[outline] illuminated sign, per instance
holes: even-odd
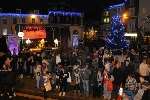
[[[24,25],[22,29],[23,29],[24,36],[23,39],[42,39],[46,38],[46,31],[44,26],[42,25]]]

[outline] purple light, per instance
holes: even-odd
[[[77,12],[72,12],[60,11],[49,11],[49,14],[59,14],[57,15],[61,14],[59,15],[70,16],[81,16],[81,13]]]
[[[19,50],[18,37],[14,36],[8,36],[7,41],[7,45],[9,49],[9,50],[13,56],[14,52],[17,56],[19,52]]]

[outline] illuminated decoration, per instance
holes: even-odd
[[[125,12],[122,17],[122,21],[125,22],[129,17],[127,12]]]
[[[96,36],[97,30],[94,30],[93,26],[89,31],[84,33],[88,39],[94,39]]]
[[[19,38],[18,37],[13,35],[9,35],[8,37],[7,35],[7,44],[8,48],[11,53],[11,55],[18,55],[19,51],[19,42],[18,44]]]
[[[55,46],[56,47],[58,47],[58,42],[59,42],[57,38],[54,40]]]
[[[43,49],[39,48],[32,48],[29,50],[33,52],[34,51],[41,51]]]
[[[79,35],[77,34],[73,34],[72,39],[72,45],[75,49],[76,48],[79,46]]]
[[[24,37],[24,33],[22,32],[18,32],[18,37],[23,38]]]
[[[0,13],[0,18],[2,16],[6,16],[19,17],[25,17],[29,16],[33,17],[33,15],[34,14],[24,14],[12,13]],[[48,15],[44,15],[37,14],[35,15],[34,16],[42,17],[44,17],[48,18]]]
[[[81,13],[76,12],[72,12],[62,11],[54,11],[56,10],[52,11],[53,10],[49,11],[49,14],[59,15],[68,16],[81,16]]]
[[[109,17],[105,18],[104,19],[104,23],[109,23],[110,21]]]
[[[107,49],[108,48],[112,50],[115,49],[125,49],[129,47],[129,44],[125,38],[124,33],[125,35],[125,28],[122,22],[121,21],[120,17],[118,16],[113,16],[112,18],[111,29],[111,33],[107,35],[105,41]]]
[[[26,40],[26,44],[30,44],[31,42],[31,41],[28,37],[28,40]]]
[[[137,33],[125,33],[125,35],[123,36],[130,37],[137,37]]]
[[[22,25],[21,27],[23,31],[24,35],[24,37],[22,38],[26,39],[30,38],[30,40],[35,39],[41,39],[46,38],[46,31],[44,26],[42,25]]]
[[[109,6],[109,9],[120,8],[126,5],[124,4],[126,3],[120,3],[122,4],[113,5]]]
[[[31,14],[31,18],[35,18],[36,16],[34,13],[32,16]]]
[[[38,48],[44,48],[45,46],[45,40],[43,39],[41,40],[40,41],[37,47]]]
[[[104,19],[104,23],[107,23],[107,19],[105,17]]]
[[[3,32],[2,31],[3,35],[7,35],[7,28],[5,28],[2,30]]]

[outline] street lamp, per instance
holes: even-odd
[[[21,42],[22,40],[21,45],[22,45],[21,48],[23,47],[23,41],[24,33],[22,32],[18,32],[18,37],[21,38]]]
[[[129,16],[127,12],[126,12],[125,13],[124,12],[122,16],[122,20],[124,23],[127,19],[128,21]]]
[[[33,19],[37,16],[33,14],[31,16],[32,20]]]
[[[24,34],[23,32],[18,32],[18,38],[19,36],[22,40],[22,44],[23,44],[23,40]]]

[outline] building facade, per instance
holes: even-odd
[[[104,16],[105,16],[103,20],[104,26],[105,27],[106,25],[106,27],[110,26],[111,22],[110,24],[112,16],[117,15],[119,15],[122,19],[126,27],[126,32],[129,33],[135,33],[137,32],[138,22],[138,3],[137,1],[139,0],[129,0],[125,2],[119,4],[111,5],[106,9],[104,11]],[[106,28],[104,28],[108,30],[110,29]],[[127,17],[125,20],[124,17]]]
[[[49,34],[52,34],[53,32],[53,37],[49,37],[52,35],[48,35],[49,38],[47,39],[54,40],[54,38],[57,38],[63,45],[63,47],[78,47],[79,43],[79,41],[83,36],[83,14],[81,13],[76,12],[62,11],[49,11],[49,18],[48,22],[49,20],[48,30],[52,32],[49,32]],[[77,45],[74,45],[75,44]]]
[[[48,15],[41,15],[37,12],[40,12],[37,10],[33,11],[37,13],[29,14],[22,14],[21,12],[21,8],[20,10],[16,10],[16,13],[7,12],[6,14],[6,12],[2,12],[1,10],[0,15],[0,35],[10,35],[12,34],[17,35],[16,30],[16,25],[21,24],[48,24]]]
[[[24,15],[21,11],[21,9],[17,9],[15,13],[13,12],[5,12],[1,11],[0,14],[0,36],[4,35],[5,36],[18,36],[19,31],[24,33],[23,40],[32,40],[45,39],[45,40],[50,42],[53,44],[54,39],[56,39],[57,38],[61,44],[62,44],[66,47],[72,47],[73,45],[74,44],[77,46],[78,43],[80,38],[82,38],[82,23],[83,17],[81,13],[74,12],[50,10],[47,14],[39,14],[39,10],[34,10],[34,12],[30,14],[31,13],[24,13]],[[73,37],[77,38],[77,43],[74,43],[73,42],[74,38]]]

